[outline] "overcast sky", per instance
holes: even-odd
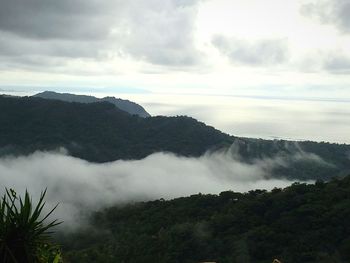
[[[219,94],[268,94],[338,98],[350,98],[350,0],[319,0],[315,1],[247,0],[103,0],[0,0],[0,89],[30,90],[34,87],[57,87],[69,91],[73,89],[88,92],[97,90],[143,92]]]

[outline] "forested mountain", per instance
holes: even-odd
[[[280,140],[267,140],[243,138],[239,138],[225,134],[192,118],[183,116],[173,117],[156,117],[142,118],[120,110],[112,104],[107,102],[91,103],[70,103],[62,101],[28,97],[21,98],[0,96],[0,156],[11,154],[18,155],[31,153],[37,150],[55,150],[63,146],[72,156],[95,162],[106,162],[121,159],[140,159],[159,151],[171,152],[183,156],[199,156],[210,150],[220,150],[225,151],[233,157],[247,163],[259,160],[272,161],[278,164],[271,173],[271,177],[285,177],[302,180],[309,179],[328,179],[334,176],[345,176],[350,170],[350,146],[326,143],[304,142],[291,142]]]
[[[104,263],[113,262],[146,263],[150,262],[181,263],[215,262],[224,263],[271,263],[275,258],[285,263],[345,263],[350,261],[350,176],[340,180],[334,179],[327,183],[319,181],[312,185],[300,184],[296,183],[286,189],[275,189],[270,192],[257,190],[246,193],[224,192],[218,195],[205,195],[199,194],[184,198],[180,198],[169,201],[160,200],[113,207],[96,213],[92,216],[90,227],[79,230],[75,233],[60,237],[66,258],[66,262],[85,262]]]
[[[233,138],[215,129],[188,117],[161,117],[143,118],[121,111],[112,104],[107,102],[91,103],[70,103],[57,100],[49,100],[29,97],[19,98],[4,97],[0,96],[0,145],[2,155],[9,154],[26,154],[38,150],[54,150],[60,147],[65,147],[72,156],[95,162],[104,162],[122,159],[138,159],[143,158],[155,152],[163,151],[172,152],[186,156],[199,156],[209,149],[213,149],[225,145],[229,145],[233,142]]]
[[[90,103],[101,102],[105,101],[109,102],[113,104],[118,108],[133,115],[137,115],[141,117],[150,117],[150,114],[140,105],[130,101],[112,97],[97,98],[92,96],[80,95],[71,94],[67,93],[58,93],[51,91],[45,91],[32,96],[35,97],[41,97],[39,98],[58,100],[69,102]]]

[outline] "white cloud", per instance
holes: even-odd
[[[55,215],[66,221],[66,227],[76,224],[81,225],[82,213],[87,213],[93,210],[98,210],[109,205],[139,200],[148,200],[162,198],[172,198],[199,193],[218,193],[225,190],[246,191],[258,188],[271,189],[275,187],[283,187],[289,185],[291,181],[275,179],[266,179],[269,173],[274,167],[287,165],[283,159],[279,158],[275,160],[260,160],[252,164],[243,163],[226,153],[219,153],[207,154],[199,158],[188,158],[180,157],[170,154],[159,153],[151,155],[140,161],[117,161],[105,164],[94,164],[57,153],[46,153],[38,152],[26,157],[10,157],[0,159],[0,179],[2,187],[13,188],[21,194],[26,189],[37,196],[43,189],[48,188],[47,202],[48,209],[57,203],[61,203]]]

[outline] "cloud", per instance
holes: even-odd
[[[328,24],[332,24],[336,26],[339,30],[345,33],[350,33],[350,2],[347,0],[318,0],[313,2],[301,5],[301,14],[309,17],[318,19],[321,23]]]
[[[132,33],[130,34],[122,34],[118,39],[123,40],[123,50],[130,54],[136,58],[142,58],[155,64],[170,65],[191,65],[196,64],[199,60],[200,54],[196,49],[193,42],[194,22],[197,1],[173,1],[158,1],[144,2],[133,5],[133,11],[127,13],[129,17],[127,27]]]
[[[323,68],[326,70],[331,73],[340,74],[349,74],[350,72],[350,57],[347,56],[338,52],[333,52],[335,53],[330,53],[325,56],[323,63]]]
[[[300,69],[304,71],[315,72],[327,72],[331,74],[350,74],[350,58],[348,54],[341,50],[319,50],[311,53],[308,56],[304,57],[300,64]]]
[[[21,194],[26,189],[37,196],[43,189],[48,188],[48,194],[47,199],[48,209],[56,204],[61,203],[55,215],[67,222],[66,227],[82,224],[83,214],[94,210],[98,210],[110,205],[140,200],[148,200],[162,198],[172,198],[199,193],[217,193],[227,190],[233,190],[242,192],[258,188],[269,189],[276,187],[284,187],[292,183],[291,181],[280,179],[267,179],[271,170],[277,167],[288,165],[283,158],[259,160],[250,164],[244,163],[235,158],[232,154],[234,150],[228,152],[221,152],[206,154],[198,158],[192,158],[178,157],[172,154],[160,153],[153,154],[142,160],[134,161],[117,161],[105,164],[94,164],[59,153],[51,153],[37,152],[29,156],[0,158],[0,179],[2,187],[11,187]]]
[[[112,19],[112,10],[117,7],[119,0],[114,6],[112,1],[102,1],[90,0],[86,1],[82,0],[76,0],[72,1],[66,0],[56,1],[50,0],[43,2],[39,0],[15,0],[11,1],[1,0],[0,23],[0,29],[4,31],[11,32],[18,35],[37,39],[84,39],[88,40],[98,38],[105,38],[109,32],[109,25]]]
[[[166,66],[191,66],[199,62],[200,54],[194,45],[193,35],[197,5],[200,0],[181,1],[173,0],[131,1],[111,0],[102,1],[92,0],[55,1],[51,0],[43,2],[38,0],[16,0],[10,1],[0,0],[0,56],[9,61],[17,61],[20,66],[24,57],[43,57],[47,60],[63,57],[68,59],[91,58],[98,58],[102,57],[107,60],[114,56],[129,57],[154,64]]]
[[[222,35],[218,35],[212,38],[212,43],[223,55],[227,56],[232,63],[244,64],[251,66],[261,66],[281,64],[288,60],[288,47],[286,41],[282,39],[273,39],[261,40],[254,42],[233,38],[228,38]]]

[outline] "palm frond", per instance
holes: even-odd
[[[0,262],[6,263],[41,262],[39,259],[43,257],[38,254],[44,252],[43,248],[49,249],[49,240],[52,228],[60,224],[61,222],[54,220],[46,224],[45,222],[57,207],[57,205],[46,214],[42,216],[43,210],[46,204],[44,200],[46,193],[46,189],[41,193],[38,201],[35,206],[27,190],[25,192],[24,198],[18,197],[15,191],[11,189],[5,189],[5,193],[0,202]],[[57,251],[56,247],[53,251]]]

